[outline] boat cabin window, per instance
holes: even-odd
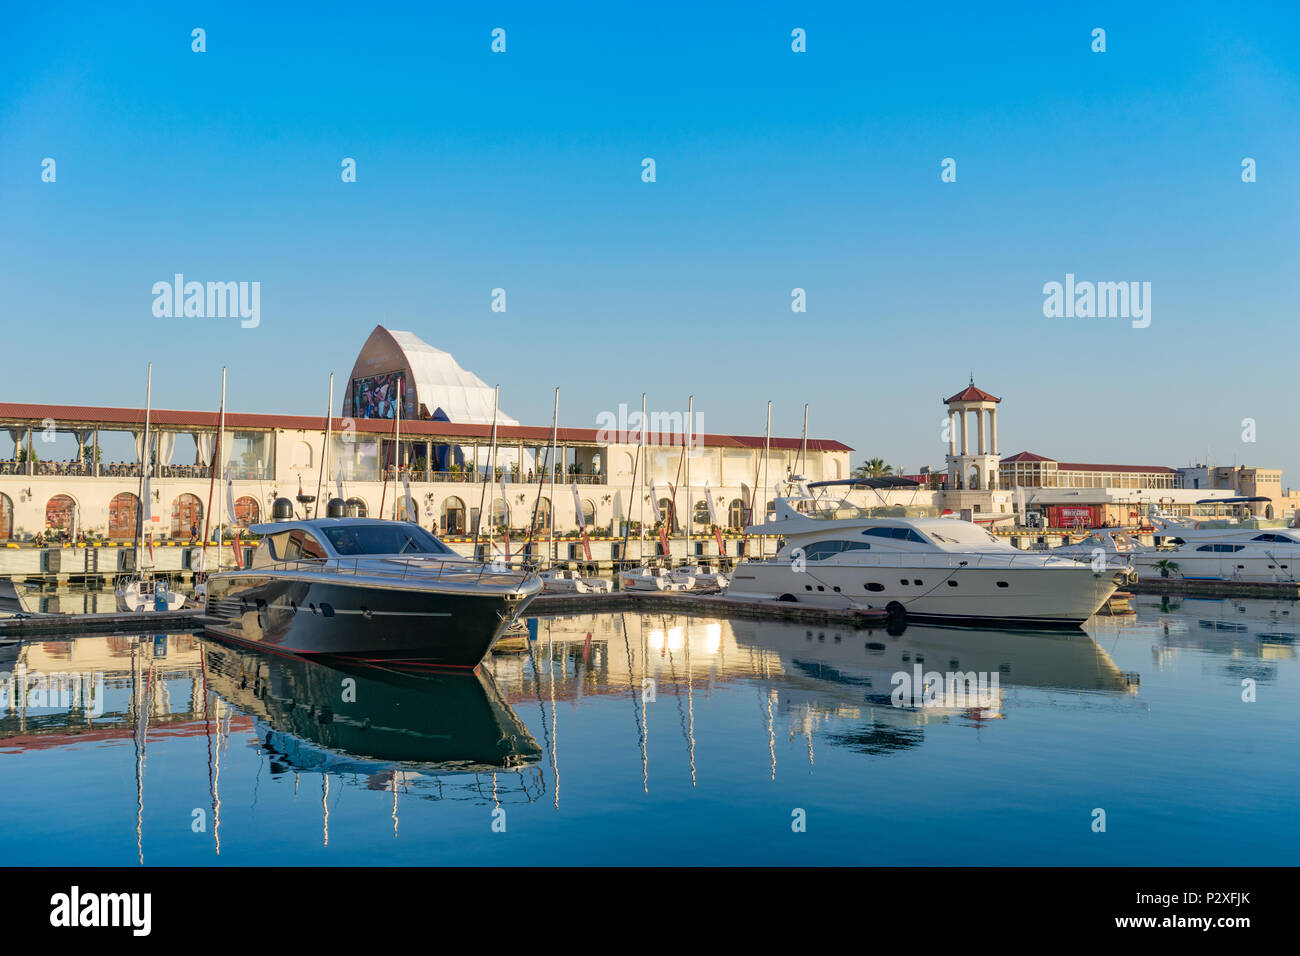
[[[381,524],[348,525],[323,529],[323,533],[335,550],[341,555],[348,556],[371,555],[430,554],[453,556],[454,552],[431,534],[417,525],[407,522],[386,522]]]
[[[870,550],[870,544],[866,542],[841,540],[827,540],[808,545],[803,550],[807,560],[816,561],[823,560],[845,551],[862,550]]]
[[[1257,535],[1251,539],[1254,541],[1260,541],[1286,543],[1296,543],[1295,539],[1283,534],[1269,533]]]
[[[910,528],[902,527],[874,527],[863,530],[862,535],[921,543],[928,543],[926,539]]]
[[[1233,553],[1244,549],[1244,545],[1220,544],[1208,544],[1197,547],[1197,551],[1204,552]]]
[[[300,530],[293,530],[274,534],[269,539],[273,555],[276,560],[285,561],[306,559],[323,560],[328,556],[319,541],[306,531]]]

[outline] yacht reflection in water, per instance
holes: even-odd
[[[898,631],[738,619],[723,620],[668,614],[615,614],[539,617],[529,623],[536,636],[527,655],[494,654],[486,664],[510,702],[521,708],[534,701],[541,704],[549,752],[564,723],[561,703],[576,708],[600,698],[624,698],[631,713],[641,754],[642,787],[649,792],[652,761],[663,770],[665,734],[682,737],[671,773],[708,773],[695,761],[697,737],[706,738],[716,726],[713,714],[702,719],[701,702],[723,689],[742,692],[747,684],[757,695],[770,778],[776,776],[779,737],[805,741],[808,762],[814,759],[814,738],[875,756],[921,746],[932,721],[982,726],[1015,707],[1016,688],[1060,690],[1094,702],[1109,701],[1127,706],[1138,694],[1138,676],[1123,673],[1087,633],[976,630],[912,625]],[[947,694],[949,675],[970,679],[968,696]],[[920,685],[937,673],[943,682],[936,700],[926,699]],[[558,784],[562,767],[552,751],[553,774]]]
[[[365,666],[336,666],[205,641],[203,650],[208,688],[242,713],[254,718],[260,743],[273,755],[272,772],[307,771],[355,773],[483,772],[523,767],[539,760],[541,749],[487,674],[418,674]]]

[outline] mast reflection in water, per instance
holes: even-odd
[[[1148,864],[1279,863],[1300,838],[1300,821],[1277,812],[1300,786],[1290,719],[1300,698],[1291,603],[1140,600],[1136,617],[1096,619],[1078,635],[911,626],[899,631],[629,612],[530,619],[530,639],[493,651],[478,675],[412,674],[299,660],[186,635],[33,639],[0,655],[0,811],[0,857],[15,863],[58,864],[833,863]],[[955,674],[983,676],[977,698],[898,697],[899,679]],[[1099,838],[1089,827],[1094,806],[1124,821],[1124,840]],[[1243,705],[1242,680],[1257,684],[1257,701]],[[807,831],[790,830],[794,809],[806,812]],[[1234,807],[1207,825],[1206,808]]]

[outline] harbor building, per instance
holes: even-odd
[[[407,518],[452,538],[487,531],[539,532],[574,533],[582,521],[593,535],[620,535],[626,521],[651,529],[659,516],[678,534],[687,520],[687,466],[695,533],[706,538],[713,524],[736,533],[752,521],[752,511],[770,504],[792,471],[811,481],[847,478],[851,447],[831,439],[652,431],[641,455],[639,429],[557,428],[553,461],[551,425],[523,425],[498,410],[493,447],[493,389],[450,357],[410,334],[377,328],[362,347],[327,438],[325,417],[227,412],[214,492],[212,463],[217,454],[218,412],[154,408],[150,416],[152,476],[145,508],[138,498],[145,409],[0,402],[0,429],[13,441],[8,458],[0,458],[0,539],[29,540],[38,533],[82,531],[109,541],[132,541],[143,509],[143,526],[157,540],[190,539],[217,517],[206,512],[233,500],[235,524],[245,526],[267,520],[276,497],[326,500],[340,493],[353,514]],[[403,415],[396,414],[399,388]],[[316,506],[300,500],[299,510]]]
[[[791,474],[810,482],[848,479],[851,447],[831,438],[693,433],[681,414],[650,423],[643,454],[639,422],[630,418],[611,427],[557,427],[546,424],[523,424],[497,406],[495,390],[449,355],[412,334],[376,326],[363,344],[330,417],[229,412],[219,441],[217,411],[151,409],[148,498],[139,500],[145,409],[0,402],[0,433],[13,443],[0,451],[0,542],[31,541],[36,535],[87,536],[108,543],[132,542],[140,525],[157,542],[191,541],[216,524],[246,526],[267,520],[276,497],[296,499],[299,513],[311,513],[337,494],[352,514],[406,518],[451,539],[510,533],[514,541],[551,534],[573,539],[582,525],[593,539],[648,536],[662,523],[670,535],[683,536],[690,514],[694,555],[716,554],[713,526],[736,538],[767,511]],[[1260,517],[1295,519],[1300,496],[1282,490],[1280,470],[1249,467],[1197,468],[1067,462],[1026,451],[1002,459],[997,439],[1000,398],[976,386],[973,379],[944,402],[948,412],[946,472],[921,471],[919,487],[837,490],[855,504],[915,515],[957,513],[1007,531],[1019,519],[1050,527],[1135,524],[1151,509],[1194,515],[1209,502],[1227,501]]]

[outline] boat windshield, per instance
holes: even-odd
[[[404,522],[394,522],[386,524],[349,526],[322,529],[336,553],[344,556],[367,555],[429,554],[454,555],[453,551],[429,533],[415,524]]]

